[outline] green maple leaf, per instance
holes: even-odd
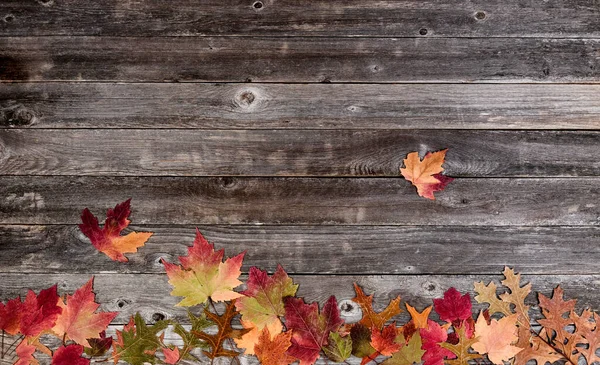
[[[352,340],[350,335],[343,337],[337,332],[330,332],[329,337],[328,344],[322,348],[326,356],[331,360],[335,362],[343,362],[348,359],[351,355],[352,351]]]
[[[412,365],[415,363],[421,363],[422,356],[424,355],[425,351],[421,349],[422,345],[422,340],[419,332],[417,330],[406,344],[403,334],[400,334],[396,340],[396,342],[400,343],[405,344],[400,350],[392,355],[392,357],[384,361],[381,365]]]
[[[173,331],[181,337],[184,344],[180,351],[180,359],[198,360],[191,356],[190,352],[196,348],[208,349],[209,345],[204,341],[198,338],[192,331],[201,331],[213,325],[213,323],[207,319],[204,313],[199,316],[196,316],[190,312],[188,312],[188,316],[192,325],[191,331],[187,331],[183,326],[178,323],[174,324]]]
[[[149,363],[154,364],[156,360],[155,351],[162,347],[162,337],[157,334],[167,328],[169,321],[163,320],[157,322],[151,326],[146,325],[139,313],[137,313],[124,328],[123,331],[117,331],[117,340],[113,342],[113,357],[116,362],[120,360],[124,361],[132,365],[144,365],[144,363]]]

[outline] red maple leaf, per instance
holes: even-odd
[[[15,352],[16,352],[18,359],[13,365],[23,365],[40,364],[33,356],[36,350],[36,346],[29,344],[27,339],[24,339],[16,348]]]
[[[6,305],[0,302],[0,330],[4,331],[10,335],[14,335],[18,333],[20,328],[21,310],[22,303],[20,297],[7,301]]]
[[[440,344],[445,342],[448,338],[447,330],[432,320],[427,320],[428,327],[419,329],[422,340],[422,350],[426,351],[422,358],[424,365],[444,365],[444,359],[453,359],[457,357],[453,352],[440,346]]]
[[[84,349],[82,345],[71,344],[71,345],[59,347],[54,353],[52,360],[51,365],[89,365],[91,360],[81,357]]]
[[[337,304],[336,298],[332,295],[325,304],[320,314],[319,311],[317,302],[307,305],[302,298],[288,297],[284,300],[286,326],[293,334],[290,347],[286,353],[300,360],[300,365],[309,365],[314,363],[318,359],[322,346],[326,345],[328,341],[329,333],[335,331],[343,324]]]
[[[127,263],[128,259],[122,254],[136,252],[139,247],[143,246],[153,233],[149,232],[132,232],[121,237],[121,233],[131,222],[128,218],[130,211],[130,204],[131,198],[126,201],[116,205],[114,209],[108,209],[107,216],[104,226],[100,230],[98,220],[87,208],[83,211],[81,216],[82,222],[79,226],[80,230],[90,239],[93,246],[101,252],[105,254],[113,260]]]
[[[57,304],[59,299],[57,292],[57,286],[55,285],[47,289],[41,290],[37,297],[33,291],[29,290],[24,301],[21,306],[20,333],[26,336],[34,337],[40,334],[44,331],[49,330],[54,326],[56,321],[62,310]]]
[[[448,322],[463,321],[467,320],[468,318],[472,318],[472,306],[470,296],[468,293],[462,296],[453,286],[444,293],[444,299],[434,299],[434,309],[439,315],[441,319]],[[460,326],[460,322],[456,325]]]

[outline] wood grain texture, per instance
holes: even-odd
[[[99,83],[13,83],[0,86],[0,128],[156,128],[245,129],[365,129],[591,129],[600,130],[600,85],[574,84],[388,84],[219,84],[157,83],[125,84]]]
[[[137,224],[317,224],[404,225],[546,226],[595,225],[600,221],[600,180],[596,178],[559,178],[547,179],[527,178],[523,179],[469,178],[456,179],[432,201],[419,197],[414,187],[402,178],[266,178],[120,177],[76,177],[2,176],[0,180],[0,224],[78,224],[80,211],[86,206],[96,214],[102,214],[119,202],[131,197],[133,206],[133,222]]]
[[[375,226],[199,226],[200,230],[206,238],[215,243],[217,248],[225,248],[229,257],[246,250],[243,272],[254,266],[272,272],[281,264],[289,273],[299,273],[355,275],[376,274],[498,274],[506,264],[526,274],[577,274],[582,272],[595,273],[600,271],[600,262],[596,259],[600,253],[600,227],[481,227],[439,226],[421,227]],[[115,273],[165,273],[160,258],[176,263],[178,256],[187,255],[187,247],[192,245],[195,234],[195,226],[131,226],[128,230],[155,232],[153,236],[138,253],[129,255],[130,261],[126,264],[112,261],[96,250],[75,225],[1,225],[0,230],[0,273],[86,273],[90,272]]]
[[[94,275],[94,289],[97,301],[101,304],[101,310],[119,312],[113,324],[122,324],[127,322],[130,316],[139,311],[146,321],[152,322],[154,317],[161,315],[168,319],[174,318],[183,323],[187,322],[187,308],[174,306],[182,299],[168,295],[172,289],[165,274],[114,274],[92,273],[88,276],[76,274],[13,274],[3,274],[3,279],[0,285],[0,298],[4,300],[25,294],[28,288],[38,291],[58,283],[59,294],[71,293],[86,282]],[[483,281],[487,284],[491,280],[499,281],[503,278],[501,273],[495,276],[483,275],[411,275],[359,276],[303,275],[292,276],[293,281],[300,285],[297,295],[305,298],[307,302],[318,301],[323,304],[331,295],[335,295],[339,302],[351,300],[355,295],[352,283],[357,282],[365,292],[374,294],[374,309],[381,310],[392,299],[400,295],[403,301],[411,304],[420,310],[432,304],[432,299],[442,297],[444,292],[452,286],[460,291],[473,293],[473,282]],[[600,307],[600,275],[527,275],[522,277],[523,283],[531,282],[535,291],[551,295],[553,288],[560,284],[564,290],[566,298],[578,298],[578,310],[587,307],[595,309]],[[344,317],[349,321],[357,321],[360,317],[360,311],[354,309],[344,310]],[[533,319],[540,318],[539,309],[534,306],[531,311]],[[536,297],[532,292],[527,299],[527,304],[536,304]],[[408,319],[408,312],[404,311],[397,319],[403,323]],[[476,310],[485,306],[474,303]]]
[[[0,41],[0,80],[11,81],[123,81],[270,82],[361,82],[365,83],[430,82],[598,82],[600,78],[600,39],[490,38],[432,38],[428,39],[388,38],[291,38],[269,37],[254,38],[240,37],[227,38],[219,37],[196,38],[184,37],[142,38],[120,37],[2,37]]]
[[[598,2],[578,0],[539,2],[520,0],[497,1],[475,0],[449,0],[442,2],[431,0],[397,0],[375,1],[345,0],[294,1],[290,0],[216,0],[197,2],[190,0],[172,0],[168,2],[125,2],[118,0],[87,1],[83,0],[35,1],[5,0],[0,5],[0,13],[5,19],[0,24],[0,35],[107,35],[166,36],[239,35],[253,36],[264,35],[293,36],[383,36],[406,37],[420,36],[420,29],[427,29],[427,37],[478,37],[600,37],[597,20],[600,13]]]
[[[363,130],[238,130],[234,131],[212,130],[125,130],[121,129],[101,130],[16,130],[0,129],[0,171],[6,175],[175,176],[398,176],[408,153],[418,150],[422,156],[429,152],[449,148],[444,166],[446,175],[458,177],[528,177],[551,176],[600,176],[600,164],[597,154],[600,143],[600,131],[572,132],[541,131]]]

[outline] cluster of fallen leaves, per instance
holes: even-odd
[[[138,313],[114,336],[107,336],[106,331],[118,312],[100,312],[93,291],[93,278],[70,295],[59,297],[56,285],[36,293],[29,291],[23,300],[19,297],[0,304],[0,328],[1,332],[0,362],[21,365],[39,364],[38,358],[44,355],[51,358],[51,365],[89,365],[92,361],[121,361],[132,365],[155,364],[179,364],[185,361],[201,361],[201,353],[210,360],[225,357],[239,361],[239,355],[255,355],[263,365],[313,364],[320,358],[326,358],[328,362],[347,363],[351,357],[359,358],[361,365],[445,365],[479,364],[486,359],[495,364],[524,365],[533,359],[538,365],[560,361],[575,365],[583,358],[588,365],[600,361],[595,352],[600,349],[600,334],[595,313],[587,309],[579,314],[575,309],[576,300],[563,300],[563,290],[557,286],[551,298],[538,294],[541,318],[533,323],[530,317],[531,284],[522,285],[520,275],[505,267],[502,284],[475,282],[475,300],[482,308],[474,317],[471,297],[451,287],[430,306],[420,311],[397,297],[390,300],[385,309],[377,312],[373,307],[373,295],[367,295],[358,284],[354,284],[355,296],[352,300],[362,309],[362,318],[357,323],[344,323],[337,300],[333,295],[320,307],[317,302],[309,303],[296,295],[298,287],[280,265],[272,275],[256,267],[250,268],[244,290],[239,290],[242,264],[245,252],[225,259],[224,250],[216,250],[197,229],[195,239],[187,254],[179,257],[179,263],[162,262],[173,289],[171,295],[182,298],[177,305],[189,308],[189,324],[184,326],[173,320],[159,320],[149,326]],[[86,209],[82,215],[81,231],[91,240],[92,245],[115,261],[128,261],[123,254],[135,252],[153,233],[122,232],[129,224],[130,204],[128,200],[108,211],[104,227],[100,228],[97,219]],[[165,343],[165,331],[169,326],[181,339],[179,346]],[[412,318],[402,326],[396,321],[405,307]],[[58,339],[59,347],[47,345],[51,336]]]

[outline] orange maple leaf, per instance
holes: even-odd
[[[478,341],[472,345],[473,350],[481,354],[487,354],[492,363],[502,365],[518,353],[523,349],[512,345],[518,340],[517,329],[517,313],[500,319],[501,320],[491,319],[489,326],[483,313],[480,314],[475,325],[475,335]]]
[[[380,330],[382,329],[385,323],[393,317],[401,313],[400,304],[401,298],[398,296],[390,302],[384,311],[377,313],[372,306],[373,294],[367,296],[358,285],[354,282],[355,293],[356,291],[356,297],[352,299],[355,302],[362,308],[362,319],[358,322],[369,328],[375,327]]]
[[[417,189],[418,195],[435,201],[434,192],[442,190],[454,179],[441,174],[444,170],[442,167],[447,149],[445,149],[434,153],[428,152],[421,162],[418,152],[413,152],[409,153],[404,161],[405,168],[401,168],[400,170],[405,179],[411,182]]]
[[[60,337],[66,336],[77,343],[86,347],[91,347],[87,339],[100,338],[100,333],[106,330],[111,321],[116,317],[117,312],[107,312],[95,313],[100,305],[95,302],[95,295],[92,290],[93,284],[93,277],[83,286],[75,291],[73,295],[67,295],[66,306],[60,298],[57,305],[62,308],[62,313],[60,314],[52,331]]]
[[[240,321],[244,329],[248,329],[250,331],[246,333],[240,338],[234,340],[237,346],[242,349],[245,349],[244,353],[248,355],[255,355],[254,349],[256,344],[259,343],[263,331],[262,331],[250,321],[246,321],[242,318]],[[278,318],[276,321],[272,321],[263,327],[268,329],[271,336],[271,340],[276,335],[282,332],[283,328],[282,322]]]
[[[130,204],[131,198],[126,201],[116,205],[114,209],[108,209],[107,216],[104,226],[100,230],[98,220],[87,208],[83,211],[81,216],[82,222],[79,226],[80,230],[90,239],[93,246],[101,252],[105,254],[114,261],[126,262],[129,260],[122,254],[137,252],[138,248],[144,246],[145,242],[154,234],[151,232],[133,232],[121,237],[121,233],[131,222],[128,218],[130,211]]]
[[[254,351],[261,365],[288,365],[297,360],[293,357],[285,353],[291,345],[292,332],[290,331],[280,333],[273,337],[270,333],[268,327],[265,327],[261,332],[257,343],[254,348]]]

